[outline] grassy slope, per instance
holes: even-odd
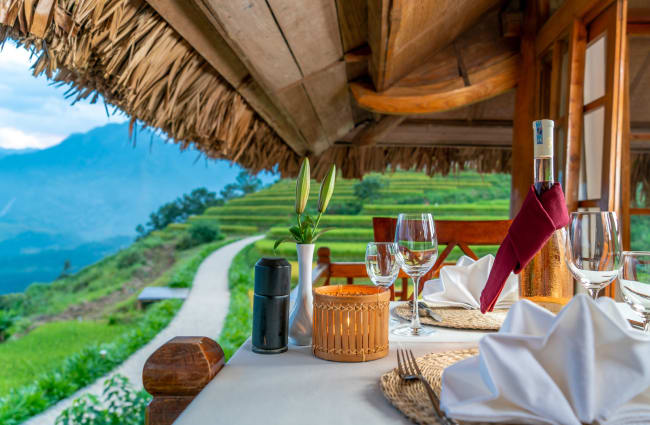
[[[54,370],[59,367],[66,358],[88,346],[114,340],[128,328],[123,325],[114,325],[110,326],[103,322],[86,322],[65,321],[45,324],[39,327],[22,338],[8,341],[0,345],[0,359],[2,359],[2,366],[0,370],[0,396],[7,393],[13,388],[18,388],[34,381],[34,377]]]
[[[202,260],[215,250],[233,240],[219,241],[184,250],[175,250],[174,245],[182,236],[182,232],[174,235],[153,235],[137,242],[128,248],[80,271],[76,274],[56,281],[49,285],[39,284],[32,285],[23,293],[0,297],[0,307],[14,309],[21,317],[14,332],[22,337],[0,344],[0,356],[3,366],[0,376],[0,397],[9,391],[32,382],[36,377],[58,368],[71,356],[88,346],[111,342],[123,335],[142,319],[144,313],[135,309],[138,292],[145,286],[189,286]]]

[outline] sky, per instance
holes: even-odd
[[[108,117],[103,102],[99,100],[95,105],[86,100],[82,100],[71,106],[72,100],[64,97],[66,87],[53,87],[45,76],[33,77],[30,67],[34,60],[26,49],[17,46],[9,40],[0,51],[0,148],[9,149],[42,149],[56,145],[72,133],[84,133],[95,127],[126,121],[127,117],[121,113]]]

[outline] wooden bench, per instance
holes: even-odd
[[[189,294],[189,289],[187,288],[154,287],[145,287],[138,296],[137,300],[139,308],[143,308],[152,303],[168,299],[186,299]]]

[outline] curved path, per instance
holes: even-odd
[[[227,245],[215,251],[202,262],[195,276],[190,293],[179,311],[166,328],[109,374],[103,377],[53,406],[23,423],[25,425],[53,425],[62,411],[71,405],[73,400],[86,393],[101,395],[104,381],[113,374],[121,374],[128,377],[137,389],[142,387],[142,369],[147,358],[160,346],[175,336],[183,335],[192,336],[196,335],[217,338],[221,332],[228,310],[230,295],[228,289],[228,270],[233,259],[238,252],[248,245],[262,238],[264,236],[253,236]]]

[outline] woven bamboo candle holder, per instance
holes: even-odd
[[[314,355],[320,358],[333,361],[348,362],[360,362],[373,360],[381,358],[388,354],[388,325],[390,294],[389,290],[370,286],[358,285],[319,286],[313,290],[313,328],[312,347]]]

